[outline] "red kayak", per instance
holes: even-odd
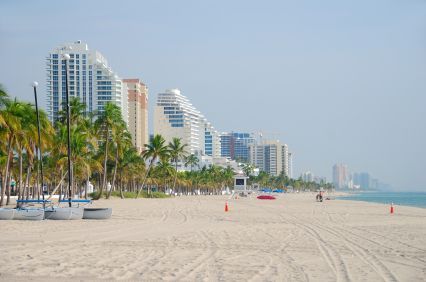
[[[269,195],[261,195],[256,197],[259,199],[264,200],[273,200],[277,199],[273,196]]]

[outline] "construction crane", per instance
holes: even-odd
[[[285,135],[285,132],[277,132],[259,131],[255,131],[256,134],[259,138],[260,143],[261,143],[265,140],[263,139],[266,135],[267,136],[266,140],[271,139],[278,139],[277,137],[284,135]]]

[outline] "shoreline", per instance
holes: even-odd
[[[369,281],[385,280],[418,281],[424,279],[426,250],[426,211],[420,208],[398,206],[392,216],[383,204],[335,199],[316,203],[314,193],[283,194],[273,201],[263,201],[252,197],[229,200],[227,196],[185,196],[163,199],[116,199],[95,201],[93,207],[113,207],[113,214],[111,220],[45,221],[36,222],[20,221],[1,221],[0,263],[0,280],[64,281],[87,280],[153,280],[264,281],[334,281],[338,280]],[[224,211],[225,202],[229,203],[229,212]]]
[[[350,194],[342,196],[339,196],[339,200],[350,201],[365,202],[386,205],[390,206],[390,204],[397,206],[413,207],[417,208],[426,209],[426,193],[422,192],[381,192],[361,192],[354,194]],[[415,199],[415,196],[420,196],[423,201],[419,200],[416,202],[412,202],[412,199]],[[407,202],[408,199],[411,202]],[[368,196],[372,195],[372,197]],[[409,195],[414,194],[416,195]]]

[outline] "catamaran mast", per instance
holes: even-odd
[[[70,108],[69,97],[68,76],[68,60],[70,59],[70,55],[69,54],[65,54],[64,53],[63,58],[65,62],[65,70],[66,74],[65,78],[66,90],[66,99],[67,121],[67,147],[68,153],[67,151],[68,163],[68,192],[69,196],[68,200],[69,204],[69,207],[71,207],[72,197],[72,181],[73,175],[71,165],[71,147],[70,134],[71,136],[70,129]]]
[[[44,188],[43,164],[42,155],[41,141],[40,126],[39,110],[38,107],[37,90],[38,82],[34,81],[32,87],[33,85],[35,102],[37,120],[38,140],[38,155],[37,157],[39,161],[39,163],[37,167],[37,171],[38,170],[40,166],[41,177],[41,189],[43,204],[43,209],[45,209],[45,205]]]

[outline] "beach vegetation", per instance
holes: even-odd
[[[9,204],[11,195],[15,195],[20,199],[38,198],[44,193],[50,198],[54,195],[59,195],[64,199],[68,197],[68,178],[72,174],[71,193],[80,197],[97,199],[114,197],[127,198],[163,198],[169,195],[196,194],[221,194],[224,189],[233,187],[234,171],[231,167],[224,167],[213,165],[200,167],[198,157],[187,152],[188,145],[178,138],[174,138],[167,144],[163,136],[157,134],[145,145],[143,152],[138,152],[133,145],[131,136],[121,115],[120,107],[106,102],[104,111],[97,113],[88,113],[88,109],[76,98],[70,98],[71,172],[68,168],[66,112],[61,110],[56,121],[52,125],[44,111],[40,111],[42,157],[38,159],[36,113],[34,104],[10,99],[4,87],[0,86],[0,205]],[[241,167],[246,175],[250,175],[249,184],[258,183],[263,187],[304,189],[315,190],[321,185],[326,189],[332,189],[331,184],[325,183],[321,184],[304,182],[300,179],[291,179],[284,175],[272,176],[262,171],[256,176],[252,175],[254,166],[247,164]],[[43,185],[39,185],[41,176],[38,169],[39,164],[43,164],[44,174]],[[178,171],[179,164],[186,167],[186,171]]]

